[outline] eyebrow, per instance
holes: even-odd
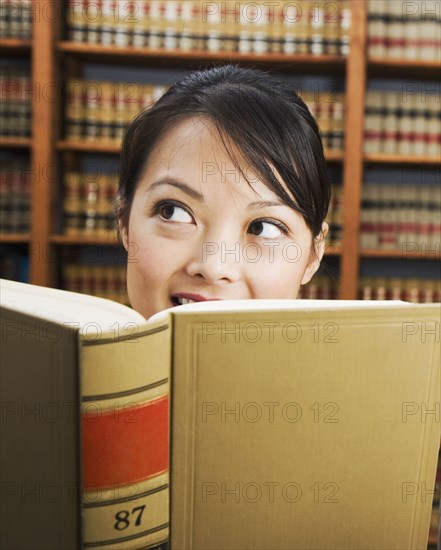
[[[194,199],[205,204],[205,200],[202,194],[197,191],[190,186],[183,182],[172,177],[165,176],[160,178],[150,185],[146,192],[148,192],[160,186],[167,185],[175,187],[181,190],[188,195]]]
[[[276,201],[257,201],[250,203],[247,207],[247,209],[254,209],[267,207],[274,206],[286,206],[286,205],[280,202]]]
[[[200,202],[205,204],[205,200],[203,195],[197,191],[187,184],[173,177],[165,176],[155,181],[151,184],[147,190],[148,193],[158,187],[165,185],[171,186],[179,189],[194,199]],[[247,205],[247,210],[275,206],[287,206],[279,201],[270,201],[255,201]]]

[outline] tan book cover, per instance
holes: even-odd
[[[432,500],[421,496],[433,490],[439,442],[439,304],[408,304],[401,302],[270,300],[219,301],[185,305],[160,312],[147,321],[129,307],[89,296],[6,281],[1,281],[1,394],[3,407],[1,484],[6,488],[1,513],[1,547],[51,550],[84,548],[113,549],[151,548],[168,540],[170,520],[171,549],[334,549],[423,548],[427,542]],[[171,469],[169,508],[168,465]]]
[[[169,517],[168,504],[168,383],[171,353],[169,320],[148,323],[135,311],[118,303],[86,295],[1,280],[1,377],[2,425],[0,446],[2,454],[1,482],[2,494],[0,547],[33,550],[77,550],[81,548],[114,549],[152,548],[167,541]],[[83,288],[100,290],[102,284],[96,280],[98,271],[85,268],[81,274],[73,274]]]
[[[193,308],[174,315],[173,364],[171,383],[171,549],[348,549],[426,549],[440,432],[439,415],[440,386],[439,371],[439,305],[412,305],[400,302],[370,302],[371,307],[360,307],[360,303],[321,304],[296,301],[265,306],[261,302],[240,310],[226,304],[216,312],[207,310],[202,320]]]

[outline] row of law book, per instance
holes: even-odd
[[[339,296],[339,283],[338,278],[320,274],[314,276],[310,282],[305,285],[300,286],[298,294],[298,299],[309,299],[338,300]]]
[[[441,300],[441,282],[437,279],[408,279],[377,277],[361,277],[359,281],[358,290],[358,299],[363,300],[402,300],[407,302],[420,303],[439,303]]]
[[[31,133],[31,79],[29,70],[24,68],[4,66],[0,68],[0,137],[29,137]]]
[[[30,229],[31,191],[31,174],[25,170],[18,170],[16,163],[10,163],[6,162],[0,162],[0,232],[5,233],[27,233]]]
[[[439,0],[427,0],[423,2],[408,2],[384,0],[369,0],[368,9],[368,56],[373,57],[380,57],[427,61],[441,60],[441,14]]]
[[[439,157],[441,153],[441,116],[439,94],[413,90],[406,91],[403,87],[403,92],[368,90],[366,100],[365,115],[364,148],[365,153],[370,154],[379,153],[418,156],[428,156]]]
[[[112,300],[129,306],[126,285],[126,267],[123,265],[105,265],[83,264],[69,263],[63,266],[62,279],[62,284],[64,289],[74,292],[91,295]]]
[[[15,38],[29,40],[32,36],[33,4],[33,0],[0,0],[0,38]]]
[[[372,184],[370,183],[363,186],[362,193],[362,203],[360,227],[360,245],[362,249],[385,249],[409,251],[424,245],[427,254],[438,245],[438,255],[441,238],[441,188],[437,185]]]
[[[119,143],[123,136],[125,128],[138,113],[148,107],[154,102],[166,91],[167,87],[161,85],[157,85],[117,82],[102,82],[79,80],[70,80],[67,85],[65,132],[65,138],[73,140],[100,141],[111,141]]]
[[[127,124],[140,112],[152,105],[167,90],[167,86],[163,85],[142,84],[126,82],[103,82],[80,80],[70,80],[67,85],[66,92],[66,108],[65,135],[67,139],[92,141],[101,140],[120,142]],[[336,92],[322,93],[308,90],[300,94],[316,119],[320,128],[324,146],[326,150],[343,151],[344,94]]]
[[[65,174],[63,205],[64,227],[64,234],[68,235],[115,236],[115,217],[113,211],[113,207],[117,186],[117,178],[115,174],[107,174],[87,172],[69,171]]]
[[[439,280],[387,278],[383,277],[363,277],[359,279],[358,292],[358,300],[401,300],[416,303],[437,303],[441,301],[441,285]],[[298,299],[338,299],[338,291],[339,283],[338,278],[323,274],[315,275],[309,283],[300,287],[298,295]]]
[[[263,54],[267,53],[320,55],[324,54],[347,55],[349,50],[349,33],[351,22],[349,0],[340,0],[330,3],[324,3],[301,0],[294,2],[250,2],[242,0],[210,3],[197,0],[157,0],[115,1],[105,0],[100,3],[89,0],[69,0],[67,17],[68,36],[71,41],[111,46],[187,51],[198,50],[213,52],[234,52]]]
[[[311,91],[305,91],[300,94],[303,99],[316,120],[320,130],[324,147],[327,150],[342,151],[344,142],[344,118],[345,114],[344,103],[344,94],[336,92],[323,93],[319,94]]]

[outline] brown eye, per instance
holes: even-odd
[[[167,221],[183,223],[192,223],[193,219],[185,207],[174,204],[170,202],[163,202],[155,206],[153,212],[158,215],[159,215],[162,220]]]
[[[256,220],[251,223],[249,227],[249,231],[252,235],[261,237],[269,239],[275,239],[279,237],[283,234],[287,235],[288,231],[287,228],[282,223],[275,220]]]
[[[159,212],[161,216],[165,219],[169,219],[172,218],[173,214],[174,214],[175,206],[171,205],[165,205],[163,206],[162,206]]]
[[[250,233],[254,235],[259,236],[263,229],[263,222],[261,221],[255,221],[250,224]]]

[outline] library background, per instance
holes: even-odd
[[[173,82],[191,70],[231,62],[246,66],[268,69],[293,83],[319,121],[334,193],[328,218],[330,232],[322,267],[311,283],[302,288],[301,298],[346,299],[399,299],[415,302],[440,302],[441,178],[441,130],[440,111],[441,9],[439,1],[367,0],[248,2],[244,0],[223,2],[122,0],[0,0],[0,145],[0,277],[102,296],[127,303],[125,284],[126,254],[116,235],[112,204],[117,183],[118,155],[125,126],[140,111],[156,100]],[[437,540],[440,475],[439,467],[429,544],[434,549]]]

